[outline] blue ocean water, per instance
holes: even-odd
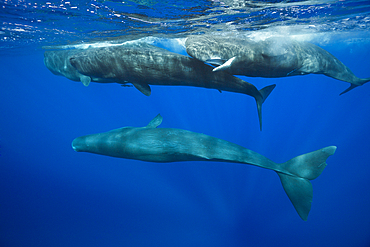
[[[263,105],[263,131],[259,128],[254,99],[245,95],[199,88],[152,86],[152,95],[148,98],[135,89],[112,84],[91,83],[89,87],[52,74],[43,63],[43,52],[53,47],[68,48],[106,42],[120,42],[139,39],[185,55],[182,43],[189,34],[237,35],[243,37],[289,36],[316,44],[333,54],[361,78],[370,78],[370,5],[368,1],[147,1],[9,1],[0,0],[0,71],[2,80],[0,84],[0,246],[8,247],[19,246],[355,246],[370,246],[370,203],[369,132],[370,85],[366,84],[340,96],[349,84],[321,75],[309,75],[274,79],[241,77],[259,88],[276,83],[276,87]],[[144,126],[159,113],[164,117],[162,128],[179,128],[209,135],[230,141],[257,152],[276,162],[284,162],[296,156],[331,145],[338,146],[336,153],[327,160],[328,165],[320,176],[312,181],[314,194],[311,211],[307,223],[301,220],[287,197],[275,172],[251,166],[216,162],[151,163],[76,152],[71,148],[71,141],[78,136],[106,131],[125,126]]]

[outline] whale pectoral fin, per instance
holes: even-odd
[[[215,65],[219,66],[225,63],[226,61],[225,59],[217,58],[211,58],[207,60],[204,62],[217,66]]]
[[[151,120],[151,122],[145,127],[150,128],[155,128],[159,126],[162,123],[163,119],[163,118],[159,113],[155,118]]]
[[[90,82],[91,82],[91,78],[87,76],[84,75],[80,75],[80,80],[84,86],[87,86],[85,87],[89,86]]]
[[[234,58],[231,58],[228,60],[223,64],[213,69],[213,72],[219,71],[226,70],[230,68],[233,62],[236,58],[237,57],[232,57]]]
[[[151,94],[151,89],[149,85],[144,83],[133,83],[134,87],[140,91],[142,93],[147,96],[150,96]]]

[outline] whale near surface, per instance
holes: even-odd
[[[70,57],[81,51],[73,48],[68,50],[45,51],[44,56],[44,63],[47,68],[55,75],[63,76],[73,81],[82,82],[84,86],[88,86],[91,81],[91,78],[80,73],[71,65],[69,61]],[[100,78],[93,78],[93,81],[100,82],[113,82],[108,80],[104,80]]]
[[[121,45],[83,49],[48,51],[44,53],[44,63],[49,70],[56,75],[60,75],[74,81],[80,81],[87,87],[91,82],[108,83],[116,82],[125,86],[130,83],[141,92],[148,96],[152,93],[149,85],[188,86],[201,87],[245,94],[253,97],[256,100],[260,129],[262,129],[262,105],[276,85],[271,85],[258,90],[255,86],[225,72],[217,73],[212,72],[212,67],[190,57],[171,52],[167,50],[142,42],[138,42]]]
[[[68,57],[70,65],[80,74],[89,78],[87,81],[107,82],[116,82],[125,85],[130,83],[141,92],[148,96],[152,93],[149,85],[184,86],[189,86],[206,88],[245,94],[253,97],[256,100],[260,129],[262,129],[262,105],[276,85],[271,85],[258,90],[255,86],[225,72],[215,73],[212,72],[213,67],[209,66],[198,60],[193,58],[168,51],[168,50],[144,43],[140,43],[133,45],[111,46],[81,50]]]
[[[282,38],[274,37],[264,40],[256,41],[246,38],[228,37],[205,35],[200,35],[196,36],[189,36],[185,43],[187,53],[192,57],[204,62],[218,66],[212,71],[226,71],[233,75],[243,75],[251,77],[260,77],[273,78],[311,74],[322,74],[342,81],[351,83],[350,87],[340,94],[342,94],[349,91],[358,86],[362,85],[370,80],[370,78],[362,79],[355,76],[347,66],[327,51],[311,43],[297,41],[286,37]]]
[[[278,174],[284,189],[299,215],[303,220],[307,220],[308,215],[311,208],[313,193],[312,185],[310,181],[318,177],[322,172],[326,166],[326,160],[329,156],[334,154],[336,147],[332,146],[326,147],[316,151],[298,156],[284,163],[278,164],[255,152],[233,143],[203,134],[180,129],[168,128],[156,128],[162,123],[162,117],[158,114],[146,127],[125,127],[113,130],[103,133],[94,134],[78,137],[72,141],[72,148],[78,152],[86,152],[115,157],[152,162],[206,161],[217,161],[235,163],[247,164],[273,170]]]

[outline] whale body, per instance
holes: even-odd
[[[253,85],[229,74],[225,72],[215,73],[212,72],[213,67],[209,66],[198,60],[182,55],[174,53],[158,47],[147,44],[142,44],[134,46],[113,46],[97,48],[90,48],[79,52],[70,57],[70,64],[81,74],[91,78],[91,80],[113,81],[125,85],[130,83],[141,92],[148,96],[152,93],[149,85],[186,86],[200,87],[245,94],[253,97],[256,101],[260,125],[260,130],[262,127],[262,104],[275,87],[275,85],[271,85],[259,90]]]
[[[216,161],[245,164],[257,166],[275,171],[279,176],[284,189],[299,215],[303,220],[307,220],[308,214],[311,208],[311,204],[313,195],[312,185],[310,181],[318,177],[326,166],[326,159],[335,152],[336,146],[331,146],[309,153],[298,156],[284,163],[278,164],[259,154],[236,144],[203,134],[180,129],[168,128],[156,128],[162,123],[162,117],[158,115],[145,127],[125,127],[113,130],[103,133],[94,134],[78,137],[72,141],[72,148],[78,152],[86,152],[115,157],[152,162],[206,161]]]
[[[226,71],[233,75],[243,75],[253,77],[260,77],[273,78],[311,74],[322,74],[343,81],[351,83],[350,87],[340,94],[342,94],[349,91],[358,86],[362,85],[370,80],[370,78],[362,79],[355,76],[347,66],[327,51],[313,44],[306,42],[301,42],[287,38],[278,38],[274,37],[259,41],[255,41],[245,38],[228,37],[205,35],[189,36],[185,44],[187,53],[198,60],[218,66],[212,71]]]

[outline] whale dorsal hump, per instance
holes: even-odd
[[[90,82],[91,82],[91,78],[87,76],[84,75],[80,75],[80,80],[84,86],[87,86],[85,87],[89,86]]]
[[[147,96],[150,96],[151,92],[151,89],[149,85],[145,83],[133,83],[134,87],[140,91],[142,93]]]
[[[159,113],[155,118],[150,121],[150,123],[145,127],[150,128],[155,128],[159,126],[162,122],[163,118]]]

